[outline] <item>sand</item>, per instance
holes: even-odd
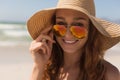
[[[30,76],[32,71],[32,66],[33,62],[29,51],[28,48],[29,48],[29,44],[23,44],[25,45],[21,44],[22,45],[18,44],[20,45],[10,45],[0,46],[0,79],[3,80],[30,80]],[[119,47],[119,49],[115,50],[114,49],[118,48],[118,46],[116,47],[115,47],[112,49],[106,52],[108,53],[105,55],[105,59],[107,60],[114,65],[120,70],[120,46]]]
[[[30,45],[10,45],[12,46],[8,45],[10,46],[4,46],[0,47],[0,56],[1,54],[0,59],[0,79],[3,80],[29,80],[32,69],[32,63],[33,63],[29,52],[28,47]]]

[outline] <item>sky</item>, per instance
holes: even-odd
[[[3,21],[19,22],[26,22],[29,18],[31,16],[36,12],[43,9],[48,8],[55,7],[57,3],[58,0],[0,0],[0,22]],[[104,18],[114,20],[120,20],[120,0],[93,0],[95,1],[96,11],[97,16],[96,14],[96,16],[100,18]]]

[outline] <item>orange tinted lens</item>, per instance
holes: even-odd
[[[53,30],[55,34],[55,35],[60,36],[64,36],[66,32],[66,27],[63,25],[55,25],[53,26]]]
[[[69,28],[71,29],[70,30],[75,37],[80,38],[84,38],[86,36],[87,32],[86,28],[84,27],[77,26],[73,26]]]

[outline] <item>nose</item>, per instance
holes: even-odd
[[[67,39],[69,39],[73,38],[73,36],[69,28],[68,27],[66,33],[64,37]]]

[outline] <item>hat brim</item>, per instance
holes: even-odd
[[[110,48],[116,44],[120,41],[120,25],[104,20],[97,18],[91,15],[85,11],[81,9],[75,8],[77,9],[73,8],[73,10],[76,10],[82,12],[87,15],[93,24],[99,32],[103,35],[102,38],[103,39],[105,44],[104,49],[105,50]],[[62,8],[52,8],[50,9],[42,10],[36,13],[28,20],[27,25],[28,30],[32,38],[35,39],[41,34],[41,32],[43,29],[48,27],[52,25],[51,23],[53,15],[55,14],[56,10],[60,9],[64,9]],[[68,8],[63,8],[66,9],[70,9]]]

